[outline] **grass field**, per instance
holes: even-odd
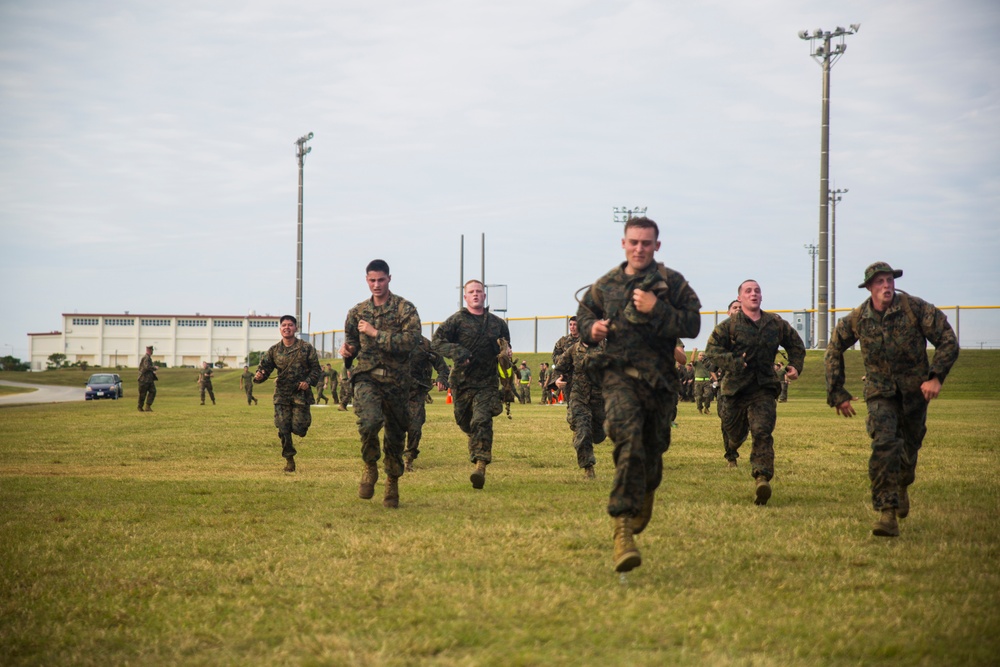
[[[718,417],[696,414],[693,404],[681,404],[652,524],[637,540],[644,561],[623,579],[611,571],[611,525],[605,511],[610,475],[610,443],[598,446],[597,481],[581,477],[561,406],[513,406],[513,419],[496,418],[494,456],[484,491],[471,490],[465,444],[440,393],[430,407],[417,471],[402,478],[399,510],[382,508],[380,479],[373,502],[358,499],[359,445],[353,414],[318,406],[308,438],[297,440],[299,472],[285,475],[273,424],[269,384],[256,388],[261,405],[248,408],[238,389],[240,370],[216,371],[217,406],[198,406],[196,370],[164,369],[153,414],[136,412],[134,370],[124,370],[126,400],[0,408],[0,664],[371,665],[996,665],[1000,654],[1000,352],[964,350],[940,397],[930,408],[929,429],[911,496],[913,508],[898,539],[873,538],[867,474],[868,443],[863,418],[838,419],[824,403],[821,355],[810,351],[805,372],[779,411],[774,496],[764,509],[753,505],[746,450],[737,471],[724,467]],[[0,379],[83,386],[87,373],[66,370],[36,374],[0,373]],[[850,353],[849,378],[861,377],[859,354]],[[544,355],[528,355],[534,369]]]

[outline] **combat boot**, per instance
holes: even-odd
[[[593,465],[587,465],[584,469],[584,477],[587,479],[593,479],[596,477],[594,467]]]
[[[893,537],[899,536],[900,532],[898,527],[896,510],[891,508],[882,510],[879,520],[874,523],[872,533],[874,536]]]
[[[470,480],[474,489],[481,489],[484,487],[486,474],[486,462],[482,460],[478,460],[476,463],[476,469],[470,476]]]
[[[632,530],[633,534],[640,534],[648,524],[652,516],[655,498],[655,490],[646,492],[643,505],[639,515],[632,519]]]
[[[143,412],[144,410],[142,406],[140,404],[138,407],[138,411]]]
[[[151,406],[146,405],[145,412],[152,412]]]
[[[910,503],[908,495],[908,486],[901,486],[899,491],[898,500],[898,507],[895,515],[900,519],[903,519],[907,517],[910,509]]]
[[[407,472],[414,472],[414,458],[411,456],[406,456],[404,460],[404,470]]]
[[[291,473],[295,472],[296,468],[294,456],[286,457],[286,465],[283,471]]]
[[[727,466],[730,468],[737,468],[738,464],[736,460],[732,459],[731,458],[728,462]]]
[[[641,556],[634,542],[632,526],[633,518],[626,516],[614,517],[614,554],[613,559],[615,572],[627,572],[641,565]]]
[[[771,495],[771,488],[767,479],[763,476],[756,476],[755,505],[762,506],[766,505]]]
[[[358,492],[360,499],[371,499],[374,494],[374,486],[378,479],[378,471],[376,462],[366,463],[363,470]]]
[[[390,475],[386,478],[383,506],[387,508],[398,508],[399,503],[398,478]]]

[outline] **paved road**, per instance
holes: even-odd
[[[27,404],[69,402],[85,400],[85,388],[33,384],[0,380],[0,384],[9,386],[29,388],[36,391],[0,396],[0,406],[12,404]]]

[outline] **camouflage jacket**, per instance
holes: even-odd
[[[454,387],[497,387],[499,382],[497,366],[497,356],[500,350],[497,340],[501,338],[510,340],[509,328],[505,321],[486,310],[483,315],[477,316],[462,308],[442,323],[435,331],[432,341],[432,350],[442,356],[454,360],[449,383]]]
[[[411,354],[409,361],[411,376],[418,386],[428,390],[432,385],[432,370],[437,370],[438,374],[437,380],[447,386],[449,377],[449,369],[443,358],[431,349],[431,341],[422,335],[417,345]]]
[[[558,339],[554,346],[552,356],[552,363],[555,364],[560,356],[571,346],[580,340],[579,335],[575,337],[569,335],[565,335]]]
[[[337,372],[331,368],[331,370],[324,372],[325,380],[325,385],[326,389],[336,392],[338,387],[339,379]]]
[[[600,400],[602,396],[600,383],[591,378],[588,373],[582,371],[587,357],[603,352],[604,342],[594,348],[578,340],[574,343],[561,354],[553,367],[553,375],[557,380],[561,375],[568,383],[571,377],[571,402],[581,401],[587,403],[593,400]]]
[[[749,388],[772,387],[776,391],[780,389],[780,381],[774,369],[774,362],[779,347],[785,348],[788,358],[788,364],[801,374],[805,357],[805,345],[791,324],[776,314],[762,311],[760,319],[756,323],[741,311],[716,326],[709,338],[705,351],[706,359],[720,368],[724,373],[720,394],[730,397]]]
[[[402,384],[409,385],[409,358],[421,338],[421,322],[415,306],[404,298],[392,293],[383,305],[377,307],[371,297],[349,310],[345,324],[345,341],[355,349],[352,373],[352,382],[361,374],[380,368],[385,370]],[[358,326],[362,319],[377,328],[378,335],[374,337],[359,333]]]
[[[581,339],[590,344],[594,343],[590,336],[593,324],[600,319],[611,320],[605,350],[588,361],[588,372],[595,372],[601,368],[612,368],[642,380],[654,388],[677,389],[678,379],[673,351],[679,338],[695,338],[700,330],[700,302],[695,292],[680,273],[655,262],[635,275],[627,275],[624,262],[603,276],[587,290],[580,302],[577,318]],[[637,313],[632,303],[632,295],[635,288],[654,292],[659,300],[650,314]]]
[[[305,381],[312,387],[318,383],[322,375],[322,371],[315,348],[309,343],[297,338],[291,346],[285,346],[283,340],[274,345],[262,356],[257,370],[263,372],[262,382],[267,379],[274,370],[279,371],[275,382],[274,401],[275,405],[312,405],[315,401],[311,389],[300,390],[298,384]]]
[[[943,383],[959,355],[959,348],[956,336],[944,313],[933,305],[897,290],[892,303],[881,316],[872,306],[870,298],[839,321],[827,347],[825,359],[828,404],[832,407],[850,399],[852,394],[844,389],[845,378],[843,353],[860,340],[865,369],[864,399],[918,392],[923,381],[936,378]],[[932,362],[928,361],[927,340],[936,347]]]
[[[241,374],[241,390],[246,391],[253,387],[252,386],[254,374],[248,370]]]
[[[145,354],[140,360],[138,382],[143,383],[149,383],[157,381],[156,368],[149,354]]]
[[[210,365],[208,368],[199,369],[199,376],[198,383],[205,387],[211,387],[212,385],[213,370]]]

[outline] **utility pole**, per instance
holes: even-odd
[[[296,279],[296,318],[298,326],[302,327],[302,278],[303,256],[303,194],[304,160],[306,155],[313,149],[304,145],[315,136],[310,132],[295,141],[298,164],[298,225]]]
[[[834,330],[837,320],[836,311],[836,204],[842,199],[841,195],[846,193],[850,190],[844,189],[829,190],[831,210],[831,260],[830,267],[831,271],[830,290],[830,308],[831,314],[830,331]]]
[[[810,54],[823,69],[822,86],[821,159],[820,176],[819,246],[818,317],[817,347],[825,348],[828,340],[828,262],[829,241],[828,236],[829,166],[830,72],[833,65],[846,50],[845,37],[857,33],[861,24],[851,24],[849,29],[838,27],[833,31],[825,31],[818,29],[811,32],[805,30],[799,31],[798,35],[801,39],[809,41],[811,49]],[[833,39],[839,39],[839,43],[831,45]]]
[[[804,244],[804,245],[812,259],[812,273],[811,286],[812,290],[811,303],[811,313],[810,318],[814,324],[810,328],[810,341],[807,342],[810,348],[813,348],[813,340],[815,337],[815,319],[816,297],[816,259],[818,247],[814,244]]]
[[[613,207],[613,221],[616,223],[623,224],[633,217],[640,217],[645,216],[648,207],[640,207],[638,206],[630,208],[622,206],[624,207]]]

